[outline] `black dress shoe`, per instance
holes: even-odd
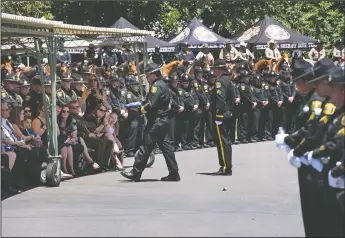
[[[195,145],[191,145],[189,146],[191,150],[194,150],[199,148]]]
[[[215,147],[216,146],[214,142],[210,142],[206,144],[211,147]]]
[[[139,182],[141,177],[141,173],[136,173],[132,170],[128,172],[124,171],[121,172],[121,175],[126,178],[132,180],[136,182]]]
[[[172,181],[177,182],[181,180],[181,179],[178,173],[176,174],[169,174],[168,176],[164,177],[161,178],[161,181]]]
[[[220,170],[212,174],[216,176],[218,175],[219,176],[231,176],[232,174],[232,170],[228,169],[227,168],[224,172],[221,168]]]
[[[235,145],[241,144],[240,143],[240,142],[236,140],[232,143]]]
[[[263,141],[263,142],[268,140],[265,138],[259,138],[259,141]]]
[[[275,139],[273,137],[269,136],[267,138],[268,141],[273,141]]]
[[[250,139],[249,138],[248,143],[254,143],[258,141],[254,139]]]
[[[209,148],[211,146],[207,144],[205,144],[204,143],[203,148]]]
[[[182,146],[182,150],[190,150],[190,147],[186,146]]]
[[[243,144],[247,144],[249,142],[246,140],[241,140],[241,142],[239,143]]]

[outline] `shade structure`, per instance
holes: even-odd
[[[204,25],[195,17],[194,17],[188,26],[174,38],[169,42],[172,43],[179,44],[188,43],[190,46],[190,48],[200,48],[202,44],[206,43],[208,44],[210,48],[223,48],[225,43],[227,39],[213,32]],[[232,40],[232,44],[240,43],[236,40]]]
[[[277,43],[277,48],[284,49],[304,49],[308,48],[315,47],[314,42],[315,44],[316,40],[298,33],[286,27],[282,24],[270,17],[266,15],[263,19],[257,22],[245,32],[238,34],[235,38],[239,41],[244,41],[248,43],[253,45],[255,50],[263,50],[268,47],[267,42],[270,40],[275,40]]]
[[[169,43],[161,40],[151,35],[149,35],[144,38],[145,42],[146,41],[148,49],[148,52],[153,52],[156,45],[157,45],[160,47],[160,51],[163,52],[175,52],[177,49],[176,44]],[[110,26],[110,28],[125,29],[139,30],[139,28],[138,28],[124,18],[122,17],[120,17],[114,24]]]

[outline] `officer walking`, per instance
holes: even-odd
[[[141,108],[141,112],[145,114],[148,120],[144,132],[144,139],[143,144],[135,155],[135,161],[132,170],[128,172],[124,171],[120,173],[127,178],[136,181],[140,181],[142,173],[145,168],[152,151],[157,142],[161,150],[165,159],[169,171],[169,175],[160,179],[163,181],[180,181],[180,176],[178,170],[178,166],[175,157],[174,149],[167,137],[167,135],[169,128],[169,120],[168,115],[170,108],[171,98],[168,84],[162,80],[161,72],[159,66],[153,63],[149,63],[145,71],[147,76],[147,80],[151,86],[145,103]]]
[[[232,175],[232,149],[228,131],[224,124],[225,121],[230,119],[232,106],[235,100],[234,97],[234,86],[230,81],[226,71],[226,64],[225,60],[219,59],[215,61],[213,68],[215,78],[216,76],[215,86],[212,93],[212,111],[213,119],[215,122],[215,137],[218,153],[220,167],[219,171],[214,173],[216,175]]]

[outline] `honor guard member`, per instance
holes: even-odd
[[[231,115],[231,111],[235,99],[234,92],[234,87],[229,79],[229,75],[226,74],[226,64],[225,60],[219,59],[215,61],[213,68],[215,78],[216,76],[215,86],[212,93],[212,111],[213,119],[215,123],[215,137],[217,148],[220,167],[219,171],[214,174],[217,175],[232,175],[232,151],[231,142],[228,131],[224,124],[225,120],[229,120]]]
[[[220,51],[219,58],[220,59],[224,59],[226,63],[235,63],[235,62],[239,56],[237,49],[231,45],[231,41],[230,40],[226,40],[225,44],[225,48],[224,48]]]
[[[16,87],[21,84],[21,80],[20,82],[19,78],[15,77],[11,74],[7,74],[4,78],[3,80],[4,82],[3,88],[1,90],[1,100],[2,100],[7,103],[8,107],[11,109],[14,107],[19,107],[22,105],[23,101],[23,100],[19,94],[15,92]]]
[[[308,53],[309,59],[311,59],[314,65],[317,61],[318,61],[324,58],[325,58],[325,50],[323,44],[324,43],[320,40],[319,39],[316,43],[316,48],[312,48]]]
[[[276,47],[276,42],[274,40],[270,40],[269,42],[268,40],[268,46],[270,47],[266,48],[265,52],[265,56],[267,60],[273,60],[274,62],[278,60],[281,56],[280,52],[279,51]]]
[[[180,181],[180,176],[178,170],[178,166],[175,157],[174,149],[167,137],[167,133],[169,129],[169,119],[168,115],[170,108],[170,104],[171,100],[170,95],[169,85],[161,79],[161,74],[160,67],[153,63],[149,63],[145,71],[147,79],[151,86],[147,96],[146,100],[141,108],[141,112],[147,116],[147,124],[145,127],[143,144],[135,155],[135,160],[132,171],[126,172],[124,171],[120,173],[127,178],[136,181],[140,181],[142,173],[145,168],[149,158],[157,142],[161,150],[165,159],[169,171],[169,175],[160,179],[163,181]]]
[[[165,60],[164,59],[163,54],[160,53],[160,48],[157,44],[155,47],[155,49],[154,53],[150,54],[150,61],[158,65],[162,65],[161,66],[165,64]]]
[[[30,88],[31,84],[28,82],[27,78],[23,78],[22,80],[21,78],[21,83],[19,86],[18,84],[19,94],[20,95],[22,99],[26,99],[24,98],[28,95]]]
[[[178,57],[177,57],[179,61],[183,60],[184,61],[194,61],[195,59],[195,57],[192,51],[189,50],[189,46],[188,43],[184,43],[181,47],[181,51],[179,52]]]
[[[124,142],[125,153],[127,157],[132,157],[142,143],[142,135],[141,131],[143,123],[144,123],[139,112],[138,108],[130,108],[128,111],[128,117],[126,121],[127,124],[126,128],[128,133]],[[125,96],[125,100],[126,104],[138,102],[142,102],[141,97],[139,90],[139,81],[135,76],[130,76],[128,83],[128,90]]]
[[[122,46],[123,49],[122,50],[121,59],[122,57],[122,63],[125,62],[130,63],[134,63],[135,59],[135,57],[134,53],[130,48],[130,43],[128,42],[124,42]]]
[[[104,66],[107,70],[111,70],[114,66],[117,66],[118,62],[118,58],[116,54],[116,53],[113,52],[111,47],[107,47],[107,46],[103,48],[103,51],[101,59],[102,59],[102,66]]]
[[[282,119],[282,125],[286,132],[290,134],[290,132],[291,134],[293,129],[294,113],[294,107],[293,103],[296,92],[296,88],[295,84],[292,79],[291,74],[291,68],[286,65],[285,64],[279,72],[279,85],[281,89],[281,91],[283,95],[283,101],[282,110],[283,114]]]
[[[78,97],[76,93],[71,89],[71,84],[73,80],[73,79],[71,76],[71,74],[65,72],[61,74],[61,86],[56,92],[56,96],[58,101],[60,101],[63,105],[67,105],[72,101],[78,101]]]
[[[341,61],[344,61],[345,57],[345,52],[344,43],[342,39],[341,39],[337,41],[333,50],[333,59],[336,65],[339,65]]]
[[[169,119],[170,117],[169,125],[168,138],[171,142],[173,145],[175,149],[175,151],[179,151],[182,149],[180,149],[178,141],[175,135],[177,130],[176,125],[176,120],[179,115],[184,111],[184,94],[182,90],[178,85],[179,78],[177,73],[175,72],[174,72],[169,75],[168,84],[169,84],[169,88],[171,91],[171,108],[169,112]]]
[[[253,60],[254,60],[254,56],[250,51],[250,50],[246,48],[247,46],[247,45],[244,41],[240,42],[240,48],[238,52],[239,58],[240,60],[248,62],[250,59]]]
[[[31,114],[34,119],[39,114],[38,109],[38,105],[43,102],[42,88],[42,84],[40,79],[40,75],[36,75],[31,81],[31,90],[29,93],[25,98],[23,103],[23,107],[28,106],[31,108],[32,114]]]

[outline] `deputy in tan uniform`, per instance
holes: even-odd
[[[312,48],[309,52],[308,54],[309,58],[312,62],[314,64],[318,61],[324,58],[325,58],[325,50],[323,44],[324,43],[320,40],[318,40],[316,44],[316,48]]]
[[[203,44],[202,46],[202,50],[197,54],[196,59],[202,61],[205,65],[205,66],[208,70],[210,65],[211,67],[214,63],[214,58],[211,52],[209,52],[209,48],[208,44]]]
[[[246,48],[247,44],[246,43],[242,41],[241,43],[240,41],[240,48],[238,52],[239,56],[240,59],[244,61],[249,61],[251,58],[253,61],[254,57],[254,56],[249,49]]]
[[[5,102],[7,102],[9,108],[18,107],[22,105],[23,101],[23,100],[19,94],[15,92],[15,90],[17,87],[17,86],[22,84],[22,83],[18,77],[14,77],[12,74],[8,74],[4,77],[3,82],[4,80],[4,85],[2,89],[1,90],[1,100]]]
[[[76,101],[78,100],[78,96],[77,95],[71,88],[71,84],[73,80],[73,79],[69,73],[62,73],[61,76],[61,88],[56,91],[56,96],[58,101],[60,101],[60,103],[64,105],[68,105],[71,101]]]
[[[231,45],[231,41],[230,40],[226,40],[225,45],[225,49],[224,47],[221,51],[220,50],[219,59],[223,59],[227,62],[225,63],[234,63],[235,61],[239,56],[237,49]]]
[[[276,61],[281,57],[281,55],[279,51],[276,47],[276,42],[274,40],[270,40],[269,42],[268,40],[268,46],[269,46],[265,51],[265,55],[266,59]]]
[[[342,61],[344,61],[345,54],[345,50],[343,40],[341,39],[337,41],[335,46],[333,50],[333,60],[337,66]]]

